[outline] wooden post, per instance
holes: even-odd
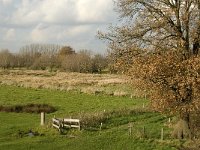
[[[81,125],[79,120],[78,124],[79,128],[78,128],[80,132],[81,128]]]
[[[171,123],[171,118],[170,119],[169,117],[168,122]]]
[[[164,138],[164,130],[165,129],[161,128],[161,140],[165,139]]]
[[[143,130],[143,138],[147,137],[146,136],[146,132],[145,134],[146,130],[144,125]]]
[[[131,123],[130,122],[128,127],[129,129],[129,133],[128,133],[130,137],[132,134],[132,130],[133,124]]]
[[[144,97],[146,101],[147,98],[146,89],[145,91],[144,89],[145,94]]]
[[[103,124],[101,122],[100,127],[100,132],[102,130],[102,126]]]
[[[43,112],[41,112],[41,125],[42,127],[45,123],[45,113]]]
[[[145,108],[145,104],[143,102],[143,108]]]

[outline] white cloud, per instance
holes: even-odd
[[[47,42],[52,36],[52,27],[49,27],[43,24],[39,24],[31,31],[30,36],[31,40],[35,43],[36,42]]]
[[[85,25],[81,25],[79,26],[72,26],[69,28],[67,28],[63,33],[61,30],[61,33],[62,37],[61,35],[62,39],[64,37],[69,37],[73,38],[78,36],[82,34],[86,34],[85,35],[89,32],[90,28],[90,26]]]
[[[113,13],[110,10],[110,9],[112,6],[112,1],[104,0],[78,0],[77,2],[78,20],[82,22],[105,22],[110,13]]]
[[[44,0],[40,1],[38,0],[22,0],[22,1],[18,6],[17,10],[12,14],[11,22],[18,25],[20,24],[24,25],[26,24],[28,25],[33,24],[39,22],[51,23],[70,24],[75,24],[82,23],[86,24],[93,23],[102,23],[106,22],[109,18],[109,17],[113,15],[112,5],[112,0],[75,0]]]
[[[5,35],[3,39],[6,41],[11,41],[15,39],[15,29],[12,28],[8,30]]]
[[[7,43],[7,48],[18,49],[20,48],[19,45],[33,43],[52,43],[56,44],[67,43],[71,44],[72,48],[75,44],[75,48],[79,48],[85,46],[86,49],[92,47],[98,47],[98,42],[100,46],[102,41],[95,41],[95,36],[97,28],[105,28],[115,18],[115,14],[113,11],[113,0],[16,0],[0,0],[0,26],[7,29],[4,31],[0,30],[0,40],[7,40],[16,38],[16,42],[14,41],[11,45]],[[6,43],[1,42],[1,45],[6,45]]]
[[[44,21],[52,23],[68,23],[68,24],[76,22],[77,15],[76,8],[76,1],[70,0],[64,0],[54,1],[44,0],[40,8],[44,15]]]
[[[6,6],[11,4],[12,2],[12,0],[0,0],[0,4],[1,3]]]
[[[85,25],[75,26],[71,26],[67,28],[64,26],[57,25],[53,25],[49,26],[44,24],[39,24],[34,28],[30,34],[30,39],[34,42],[40,42],[57,41],[61,41],[67,39],[76,39],[77,37],[78,36],[83,35],[88,33],[90,29],[90,26]]]
[[[12,15],[11,20],[12,23],[15,24],[24,26],[25,25],[29,25],[27,26],[33,25],[39,22],[50,23],[71,23],[75,22],[76,18],[76,5],[75,7],[76,1],[70,0],[41,0],[22,0],[20,4],[18,4],[17,9]]]
[[[42,19],[43,17],[43,12],[42,14],[41,10],[37,10],[38,6],[39,8],[39,4],[38,2],[40,1],[32,0],[33,1],[29,0],[22,0],[22,2],[16,6],[18,8],[14,11],[13,12],[10,18],[11,25],[12,24],[16,25],[20,25],[24,26],[29,25],[27,26],[33,25],[37,23],[41,20],[44,20]]]

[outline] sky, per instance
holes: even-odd
[[[114,5],[113,0],[0,0],[0,49],[8,49],[12,52],[18,52],[21,47],[26,45],[33,44],[55,44],[71,46],[73,48],[77,51],[83,49],[90,50],[99,53],[106,53],[106,43],[100,40],[96,36],[98,30],[105,31],[112,23],[116,21],[117,15],[114,9]]]

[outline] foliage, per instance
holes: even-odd
[[[187,112],[194,111],[198,110],[199,104],[199,100],[200,80],[199,76],[200,70],[200,57],[191,57],[190,59],[184,60],[180,57],[179,53],[173,52],[167,52],[162,55],[160,54],[155,54],[143,57],[139,57],[135,59],[134,64],[130,71],[131,72],[135,72],[135,76],[140,77],[145,83],[146,88],[148,88],[151,92],[152,105],[157,109],[161,111],[165,110],[169,110],[179,112]]]
[[[68,46],[64,46],[59,50],[58,55],[62,57],[63,56],[74,54],[75,54],[75,52],[72,47]]]

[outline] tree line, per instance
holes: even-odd
[[[99,54],[92,54],[92,52],[88,50],[82,50],[78,52],[74,52],[76,51],[71,47],[69,46],[65,46],[50,44],[30,44],[32,45],[27,45],[21,48],[18,53],[14,54],[12,53],[7,49],[0,50],[0,67],[4,69],[17,68],[35,69],[42,70],[48,69],[52,71],[52,70],[56,70],[58,69],[64,71],[72,72],[89,73],[101,73],[108,65],[107,57],[103,55]]]

